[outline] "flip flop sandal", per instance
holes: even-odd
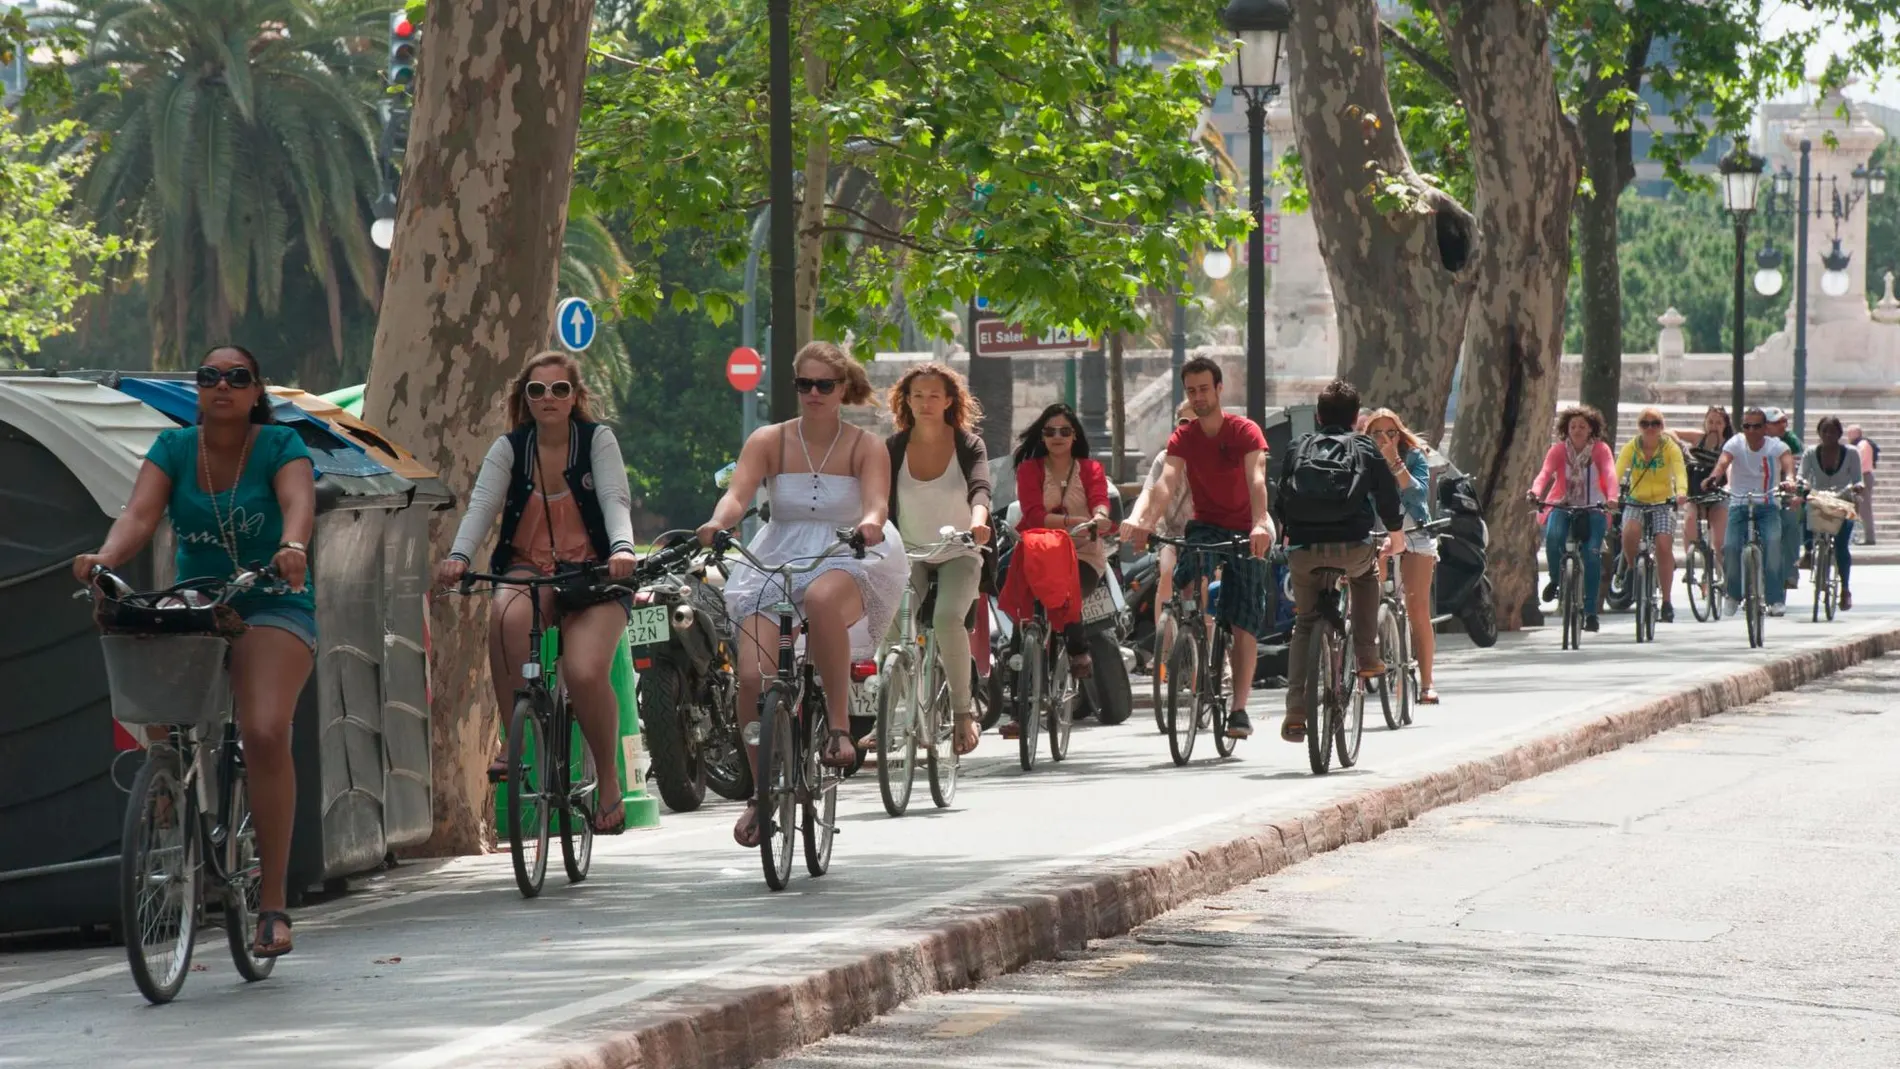
[[[825,743],[820,758],[821,764],[834,769],[851,769],[856,763],[857,751],[854,745],[848,752],[838,744],[841,739],[847,746],[853,743],[851,732],[847,730],[831,729],[827,731]]]
[[[760,808],[756,800],[746,802],[746,808],[734,830],[735,841],[741,846],[749,849],[758,847],[762,839],[762,830],[760,818]]]
[[[1292,743],[1302,743],[1306,740],[1307,726],[1303,719],[1297,720],[1290,718],[1283,720],[1280,731],[1281,738],[1285,741]]]
[[[1418,698],[1418,703],[1422,705],[1436,705],[1440,704],[1440,698],[1434,688],[1426,687]]]
[[[280,957],[294,950],[291,935],[292,923],[290,917],[282,911],[266,910],[257,913],[257,931],[250,951],[254,957],[269,959]],[[281,940],[266,944],[262,940],[266,933],[275,930],[280,923],[284,934]]]
[[[611,808],[602,808],[593,815],[591,822],[595,835],[616,836],[624,833],[626,829],[626,811],[624,800],[616,802]],[[605,822],[602,818],[610,813],[615,816],[611,823]]]

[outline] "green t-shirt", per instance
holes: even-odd
[[[1781,441],[1787,445],[1792,455],[1799,456],[1803,453],[1803,447],[1799,438],[1791,430],[1783,432],[1779,437]]]
[[[272,484],[276,473],[287,463],[311,457],[307,448],[295,431],[282,425],[260,425],[239,480],[231,491],[217,493],[215,515],[211,496],[200,489],[199,442],[197,427],[177,428],[159,433],[145,457],[169,477],[172,485],[168,508],[176,543],[177,581],[202,578],[230,579],[241,567],[270,562],[283,542],[283,516]],[[242,617],[267,608],[301,608],[314,611],[314,574],[308,574],[304,592],[276,594],[253,591],[238,595],[231,603]],[[235,532],[239,560],[233,563],[218,527],[218,513]]]

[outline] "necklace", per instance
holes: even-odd
[[[235,500],[250,451],[252,438],[248,428],[240,454],[236,473],[226,497],[226,512],[219,512],[218,495],[214,488],[202,424],[198,429],[198,448],[201,471],[222,546],[231,560],[234,574],[241,569],[238,559],[236,509]]]
[[[803,429],[803,416],[798,421],[798,436],[801,449],[813,476],[813,496],[814,502],[818,500],[821,483],[821,470],[828,462],[838,442],[842,438],[844,429],[841,423],[822,459],[817,464],[813,465],[809,448]]]

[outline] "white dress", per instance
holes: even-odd
[[[855,527],[862,517],[860,481],[854,476],[802,472],[776,475],[770,482],[771,519],[755,536],[747,548],[768,563],[804,563],[837,544],[836,530]],[[791,575],[791,601],[802,610],[805,591],[816,578],[831,571],[845,571],[857,583],[867,616],[850,629],[854,657],[873,653],[872,635],[884,635],[896,613],[909,575],[909,565],[897,527],[886,520],[882,544],[868,547],[862,560],[847,551],[828,557],[815,570]],[[761,573],[742,560],[736,560],[724,588],[727,606],[735,621],[768,611],[783,596],[782,575]]]

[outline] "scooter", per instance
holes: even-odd
[[[1434,574],[1434,623],[1459,618],[1473,643],[1483,649],[1496,645],[1498,632],[1495,596],[1486,571],[1488,531],[1469,476],[1448,474],[1439,480],[1437,491],[1439,515],[1449,521],[1438,537],[1439,562]]]

